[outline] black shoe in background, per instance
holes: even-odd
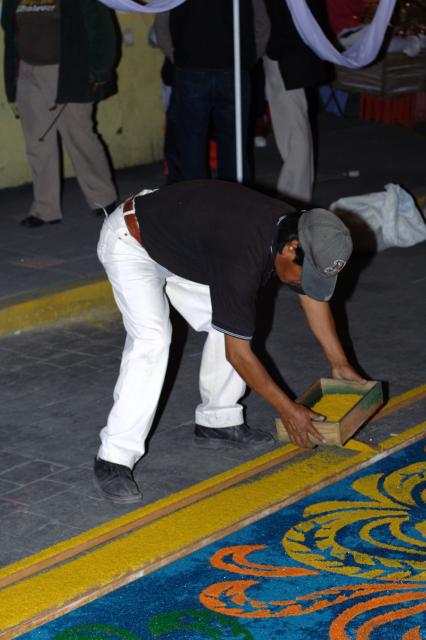
[[[45,221],[35,216],[31,215],[26,218],[20,221],[20,225],[29,228],[37,228],[43,226],[47,224],[56,224],[62,222],[62,218],[55,219],[50,221]]]
[[[99,458],[95,458],[94,467],[94,481],[95,485],[101,492],[105,498],[115,503],[129,504],[142,501],[142,495],[133,477],[132,470],[126,466],[106,461]]]
[[[115,209],[117,206],[117,201],[113,201],[113,202],[109,204],[104,207],[97,208],[92,210],[92,214],[96,217],[105,217],[105,211],[107,215],[111,214]]]
[[[211,428],[195,424],[194,436],[193,440],[196,445],[203,448],[217,449],[223,447],[246,448],[259,448],[267,446],[271,446],[275,443],[275,439],[271,434],[259,429],[251,429],[246,423],[236,426],[220,428]]]

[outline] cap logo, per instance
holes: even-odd
[[[324,270],[324,274],[329,275],[333,275],[340,272],[344,267],[346,265],[346,261],[345,261],[341,259],[338,259],[334,260],[332,265],[325,268]]]

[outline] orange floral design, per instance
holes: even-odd
[[[318,575],[320,573],[314,570],[296,567],[285,567],[266,565],[255,563],[247,559],[248,554],[258,550],[267,549],[266,545],[238,545],[221,549],[213,555],[210,561],[213,567],[233,573],[237,573],[243,575],[270,577],[276,577],[274,578],[314,575]],[[225,561],[228,556],[232,557],[230,561]]]
[[[267,549],[266,545],[241,545],[222,548],[212,556],[211,563],[215,568],[247,578],[211,584],[198,597],[204,607],[223,615],[245,619],[274,619],[315,614],[335,606],[340,608],[328,631],[328,640],[367,640],[378,637],[377,632],[396,640],[421,640],[426,637],[426,627],[419,625],[407,630],[407,625],[398,637],[393,623],[426,614],[426,552],[424,508],[426,476],[426,465],[423,460],[393,471],[387,475],[375,473],[355,480],[352,486],[365,500],[319,502],[308,507],[304,513],[305,519],[285,533],[283,543],[288,556],[305,566],[277,566],[251,561],[249,554]],[[293,578],[302,580],[325,572],[346,574],[358,579],[358,583],[333,587],[282,600],[263,601],[259,596],[263,580]],[[353,548],[349,549],[340,543],[339,533],[351,527],[359,534],[352,537]],[[386,542],[375,533],[388,530],[389,536]]]

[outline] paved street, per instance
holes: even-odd
[[[119,316],[115,313],[85,321],[62,322],[49,327],[0,338],[1,423],[0,428],[0,565],[7,564],[133,509],[104,502],[93,487],[91,470],[101,428],[111,407],[113,386],[117,375],[124,335]],[[426,298],[426,242],[409,249],[391,249],[376,255],[357,255],[342,275],[334,305],[342,338],[354,360],[370,378],[382,380],[391,397],[426,382],[426,343],[424,333]],[[43,230],[22,230],[17,224],[29,200],[29,187],[0,192],[1,232],[2,305],[22,294],[37,296],[44,287],[74,285],[88,277],[103,274],[94,251],[101,220],[90,217],[74,180],[69,180],[65,189],[65,223]],[[188,330],[178,315],[172,316],[175,328],[168,378],[147,454],[136,467],[136,477],[148,503],[255,457],[253,453],[226,450],[214,453],[197,449],[192,443],[193,411],[198,401],[197,378],[203,336]],[[316,203],[326,205],[340,196],[382,189],[386,182],[395,181],[425,192],[425,140],[422,132],[326,118],[322,123]],[[259,331],[255,341],[257,351],[292,394],[298,395],[319,378],[329,374],[325,360],[303,321],[296,297],[288,289],[271,287],[263,294],[259,307]],[[361,431],[357,437],[371,445],[424,419],[426,402],[421,402]],[[160,165],[119,172],[120,191],[123,196],[162,181]],[[274,411],[252,393],[244,399],[249,424],[273,431]],[[271,188],[278,171],[277,154],[272,142],[266,150],[258,150],[258,183]],[[342,172],[359,167],[360,179],[344,178]]]

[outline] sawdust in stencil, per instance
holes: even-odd
[[[313,405],[312,410],[325,416],[329,421],[338,421],[363,397],[362,394],[326,394],[317,402]]]

